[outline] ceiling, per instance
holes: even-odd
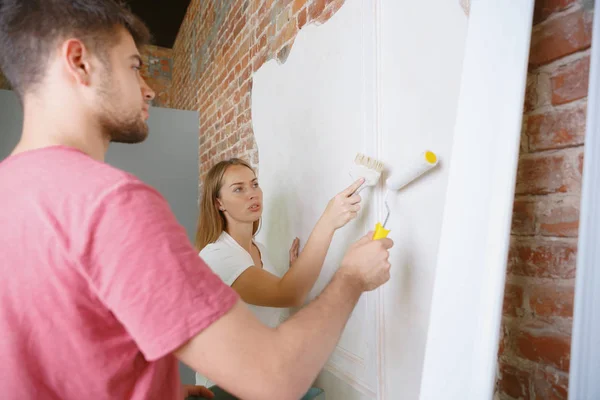
[[[146,23],[150,30],[153,36],[153,44],[163,47],[172,48],[176,37],[188,7],[190,0],[126,0],[132,11]]]

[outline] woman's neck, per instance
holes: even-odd
[[[226,231],[235,241],[247,251],[250,252],[252,248],[253,230],[253,223],[228,223]]]

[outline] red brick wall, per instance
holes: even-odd
[[[174,62],[172,97],[172,104],[174,108],[200,111],[200,173],[201,179],[210,167],[220,159],[236,156],[248,159],[253,165],[258,166],[258,155],[251,123],[251,99],[252,75],[265,61],[277,57],[282,63],[287,58],[297,33],[304,25],[312,21],[327,21],[342,5],[345,0],[222,0],[217,2],[192,0],[174,46]]]
[[[156,92],[156,97],[153,103],[154,106],[163,107],[170,107],[170,91],[172,78],[173,60],[173,50],[154,46],[147,46],[141,49],[141,54],[144,61],[144,66],[141,73],[146,79],[148,83]],[[0,89],[10,89],[10,85],[0,71]]]
[[[171,89],[173,66],[173,50],[171,49],[154,46],[146,46],[140,51],[144,62],[144,67],[141,72],[142,76],[144,77],[151,88],[156,92],[156,96],[153,102],[153,106],[171,108],[171,98],[170,93]]]
[[[497,390],[499,399],[567,399],[579,214],[586,115],[586,104],[593,11],[586,1],[570,0],[537,0],[536,4],[530,54],[521,151],[517,180],[512,232],[512,239],[505,294],[502,339],[500,345]]]

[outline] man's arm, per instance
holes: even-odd
[[[275,329],[268,328],[261,324],[241,301],[230,311],[203,331],[174,353],[180,360],[210,379],[229,392],[239,397],[249,400],[271,398],[296,400],[302,397],[326,362],[338,342],[344,327],[361,294],[365,291],[374,289],[389,279],[388,249],[392,246],[391,240],[372,241],[367,236],[351,247],[344,260],[340,269],[320,296],[291,318]]]
[[[81,271],[105,306],[123,325],[146,359],[151,362],[172,354],[228,391],[245,399],[275,398],[279,400],[300,398],[324,364],[335,345],[352,309],[363,291],[374,289],[389,279],[388,250],[393,243],[388,239],[372,241],[369,234],[349,248],[337,274],[321,296],[304,310],[277,329],[270,329],[262,325],[244,305],[238,302],[239,296],[210,270],[190,244],[185,230],[177,221],[163,197],[156,191],[140,181],[126,177],[105,190],[84,219],[84,232],[73,236],[72,252],[79,261]]]

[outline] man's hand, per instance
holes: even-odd
[[[393,241],[388,238],[377,240],[372,240],[373,231],[369,233],[351,246],[348,250],[342,261],[340,270],[338,272],[347,277],[351,278],[351,282],[357,283],[362,291],[370,291],[375,289],[389,280],[390,276],[389,250],[393,245]]]
[[[203,386],[187,385],[183,385],[183,398],[184,400],[191,396],[198,396],[204,399],[213,399],[215,394],[207,388]]]

